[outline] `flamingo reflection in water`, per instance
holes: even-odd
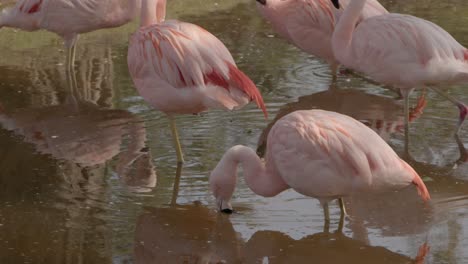
[[[64,86],[66,82],[63,71],[54,65],[31,59],[26,66],[16,67],[10,66],[1,68],[0,82],[7,87],[12,86],[22,88],[22,93],[9,94],[9,89],[2,90],[0,98],[0,131],[2,146],[0,150],[0,175],[2,200],[13,202],[14,207],[2,206],[3,220],[2,240],[21,246],[14,250],[1,250],[0,254],[7,263],[30,262],[63,263],[78,260],[85,262],[109,262],[112,254],[107,246],[112,243],[112,235],[107,228],[103,228],[103,215],[111,206],[108,193],[108,179],[113,166],[125,185],[136,191],[149,191],[156,183],[156,176],[152,163],[151,154],[145,146],[146,134],[144,123],[136,116],[128,111],[111,109],[114,95],[110,50],[94,47],[90,49],[83,49],[83,56],[77,66],[78,86],[76,103],[67,101]],[[30,235],[18,237],[18,233]]]
[[[240,233],[236,232],[229,218],[205,207],[198,203],[168,208],[147,208],[138,218],[135,231],[134,262],[139,264],[154,263],[261,263],[267,261],[271,263],[310,263],[311,258],[320,263],[407,263],[422,264],[430,249],[425,243],[421,246],[414,259],[404,255],[393,252],[383,247],[375,246],[347,237],[339,232],[335,233],[323,232],[307,236],[296,240],[281,232],[265,230],[255,232],[249,239],[243,239]]]
[[[28,67],[14,68],[5,68],[1,70],[7,73],[1,81],[8,82],[26,82],[16,84],[32,90],[22,94],[26,97],[29,105],[9,112],[7,106],[3,106],[0,98],[0,125],[5,129],[10,130],[22,137],[24,141],[33,144],[39,153],[49,155],[58,160],[80,167],[83,173],[90,168],[101,167],[116,156],[116,171],[126,185],[133,188],[143,190],[154,187],[156,183],[156,177],[150,151],[146,147],[146,131],[143,121],[135,115],[125,110],[112,109],[113,83],[111,52],[109,48],[90,48],[86,47],[81,55],[81,61],[76,68],[78,79],[74,82],[71,90],[65,88],[65,95],[61,87],[68,85],[64,73],[56,67],[33,60],[29,63]],[[128,136],[128,144],[122,152],[120,147],[125,144],[124,139]],[[70,177],[69,182],[81,181],[76,177]],[[16,76],[28,76],[28,78],[13,78]],[[77,100],[69,101],[70,96]]]

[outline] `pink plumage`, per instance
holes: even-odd
[[[235,110],[242,107],[253,100],[267,117],[266,109],[260,92],[248,76],[238,69],[231,54],[221,41],[206,30],[196,25],[175,20],[164,21],[166,4],[166,0],[142,0],[141,26],[130,38],[128,54],[128,66],[130,74],[139,93],[151,106],[171,116],[175,114],[191,114],[213,109]],[[181,148],[177,147],[180,162],[182,159]],[[175,125],[171,119],[174,134],[175,132]]]
[[[332,69],[332,74],[335,74],[339,63],[334,57],[331,45],[331,38],[340,12],[334,10],[333,6],[329,0],[266,0],[264,1],[258,1],[257,6],[259,11],[271,24],[274,29],[278,33],[284,38],[304,51],[327,61]],[[364,9],[359,20],[364,20],[370,17],[388,13],[386,9],[376,0],[369,0]],[[346,7],[351,0],[342,0],[342,4]]]
[[[466,105],[448,96],[434,87],[449,84],[468,82],[468,74],[467,49],[460,44],[447,32],[437,25],[426,20],[409,15],[395,14],[385,14],[369,18],[357,24],[368,0],[351,0],[338,22],[332,38],[333,51],[336,59],[346,67],[362,72],[379,82],[400,88],[405,99],[405,134],[408,139],[408,97],[412,89],[426,86],[441,94],[457,105],[460,111],[460,115],[457,132],[464,120],[468,109]],[[338,7],[341,1],[337,0],[330,0]]]
[[[43,29],[53,32],[64,38],[68,49],[76,42],[76,38],[78,34],[89,32],[103,28],[118,27],[128,22],[135,17],[137,11],[140,7],[140,0],[108,0],[104,1],[88,0],[17,0],[15,5],[4,8],[0,14],[0,27],[4,26],[17,28],[29,31],[33,31]]]
[[[236,146],[228,150],[211,174],[210,179],[210,185],[220,209],[226,211],[231,211],[230,201],[236,184],[237,167],[239,163],[243,166],[245,180],[250,189],[262,196],[274,196],[290,187],[301,194],[319,199],[324,207],[331,200],[341,198],[357,192],[382,191],[397,189],[414,184],[423,200],[428,201],[430,197],[426,187],[417,173],[393,151],[393,149],[372,130],[360,122],[350,117],[338,113],[320,110],[295,111],[283,117],[276,122],[269,133],[266,153],[265,164],[261,161],[252,149],[242,146]]]
[[[207,31],[195,25],[174,20],[170,20],[158,24],[141,27],[131,38],[129,46],[128,59],[129,70],[138,91],[150,105],[165,113],[187,114],[198,113],[211,108],[218,108],[230,110],[239,108],[253,100],[263,111],[267,115],[264,103],[260,93],[254,83],[241,71],[237,68],[231,55],[221,41]]]

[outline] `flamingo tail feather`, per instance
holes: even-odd
[[[268,118],[268,114],[261,94],[256,86],[250,78],[241,71],[234,65],[230,63],[227,63],[229,68],[229,73],[230,81],[234,83],[236,87],[240,89],[249,96],[250,100],[255,102],[259,108],[263,111],[266,120]]]

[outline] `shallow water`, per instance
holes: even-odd
[[[228,217],[217,213],[208,186],[209,172],[228,148],[238,143],[256,148],[268,123],[292,110],[319,108],[345,113],[364,122],[377,130],[400,155],[403,151],[402,106],[394,92],[355,76],[343,73],[331,89],[331,75],[325,63],[294,48],[278,37],[256,12],[254,0],[226,1],[176,0],[169,3],[167,16],[199,24],[218,36],[229,48],[238,64],[254,81],[262,91],[270,116],[267,123],[259,110],[252,105],[235,112],[212,111],[196,116],[178,116],[177,123],[186,160],[182,169],[178,193],[173,189],[177,168],[168,120],[164,115],[148,107],[134,89],[127,70],[126,59],[127,41],[137,24],[83,35],[78,45],[76,66],[78,89],[72,92],[67,88],[64,70],[65,53],[60,38],[45,32],[28,33],[6,29],[0,32],[0,263],[241,263],[339,263],[427,263],[466,263],[468,242],[468,203],[467,126],[461,131],[458,141],[452,137],[457,114],[456,108],[432,92],[417,91],[412,97],[412,105],[426,101],[426,106],[416,109],[411,126],[410,162],[425,180],[433,199],[428,207],[424,206],[412,188],[393,193],[355,197],[346,200],[351,220],[345,220],[343,233],[337,233],[339,211],[337,206],[331,205],[331,233],[323,233],[323,213],[318,201],[287,191],[273,198],[255,196],[240,179],[233,201],[236,213]],[[467,47],[468,36],[464,27],[468,19],[468,3],[462,0],[442,1],[427,0],[418,1],[382,0],[382,4],[393,12],[409,13],[437,22]],[[467,103],[466,87],[458,86],[450,90],[451,94]]]

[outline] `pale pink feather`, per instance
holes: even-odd
[[[0,14],[0,27],[4,26],[18,28],[25,30],[31,31],[43,29],[53,32],[64,38],[72,38],[78,34],[93,31],[103,28],[118,27],[132,20],[136,15],[141,5],[141,0],[108,0],[104,1],[100,0],[18,0],[15,5],[4,8]]]
[[[265,5],[257,3],[258,10],[272,25],[276,32],[293,44],[308,53],[316,56],[325,60],[333,66],[338,64],[332,52],[331,39],[336,22],[339,19],[340,11],[337,12],[329,0],[267,0]],[[388,13],[386,9],[376,0],[372,0],[367,3],[359,20],[364,20],[370,17]],[[350,0],[342,0],[340,2],[344,8],[349,4]]]
[[[359,14],[360,5],[367,1],[359,0],[348,7],[347,13],[343,17],[343,23],[339,23],[333,37],[333,47],[336,58],[345,66],[364,73],[377,81],[402,88],[412,88],[420,86],[462,82],[468,81],[468,66],[467,59],[468,51],[447,32],[437,25],[429,21],[409,15],[395,14],[387,14],[373,17],[362,22],[355,28],[349,25]]]
[[[284,180],[289,186],[302,194],[318,198],[328,199],[349,195],[353,192],[366,191],[378,191],[396,189],[416,183],[423,199],[428,200],[428,192],[416,172],[394,152],[392,148],[373,131],[360,122],[350,117],[333,112],[319,110],[295,111],[282,118],[274,125],[269,134],[266,158],[267,162],[272,162]]]

